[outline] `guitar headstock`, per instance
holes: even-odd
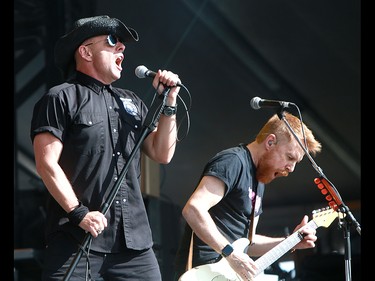
[[[313,219],[313,221],[319,226],[328,227],[338,216],[339,215],[338,212],[333,209],[329,207],[321,209],[314,210],[312,213]]]

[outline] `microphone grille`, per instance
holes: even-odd
[[[142,65],[138,66],[135,70],[135,75],[139,78],[145,78],[146,76],[146,72],[148,71],[147,67],[143,66],[145,65]]]
[[[253,97],[250,102],[250,104],[252,108],[258,110],[256,109],[260,109],[260,107],[259,103],[262,99],[258,97]]]

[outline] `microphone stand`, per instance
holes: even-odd
[[[319,179],[315,179],[315,182],[321,190],[323,194],[328,194],[325,199],[330,202],[330,207],[342,213],[344,218],[345,219],[341,220],[339,226],[342,227],[345,245],[345,280],[348,281],[352,280],[351,267],[351,249],[350,234],[350,230],[349,226],[353,225],[359,234],[361,236],[361,227],[349,209],[347,205],[345,205],[341,198],[341,197],[337,190],[324,174],[321,168],[314,161],[306,148],[295,133],[288,122],[285,117],[284,112],[285,105],[282,105],[279,112],[277,112],[279,118],[284,121],[284,122],[305,153],[305,154],[311,163],[313,167],[318,173],[321,177]]]
[[[162,105],[161,103],[160,109],[155,118],[153,118],[148,126],[144,126],[141,135],[128,158],[126,165],[123,168],[116,183],[112,188],[106,200],[102,206],[100,211],[105,215],[114,201],[115,197],[118,192],[127,172],[129,168],[130,164],[134,158],[136,153],[140,147],[147,135],[155,129],[160,117],[161,113],[162,113],[166,103],[166,99],[171,88],[166,86],[162,94],[163,96]],[[81,258],[84,252],[88,255],[88,247],[91,243],[93,236],[88,232],[85,236],[83,241],[79,248],[79,250],[72,261],[64,277],[63,281],[68,281],[73,273]]]

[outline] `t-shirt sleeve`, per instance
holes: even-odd
[[[228,153],[226,154],[220,154],[213,157],[206,165],[204,170],[203,175],[207,176],[213,176],[218,178],[224,182],[226,187],[225,195],[233,188],[237,185],[237,181],[243,169],[243,165],[237,155],[233,153]]]

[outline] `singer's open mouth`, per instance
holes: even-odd
[[[117,58],[115,62],[116,62],[116,64],[120,66],[123,60],[123,57],[121,56]]]

